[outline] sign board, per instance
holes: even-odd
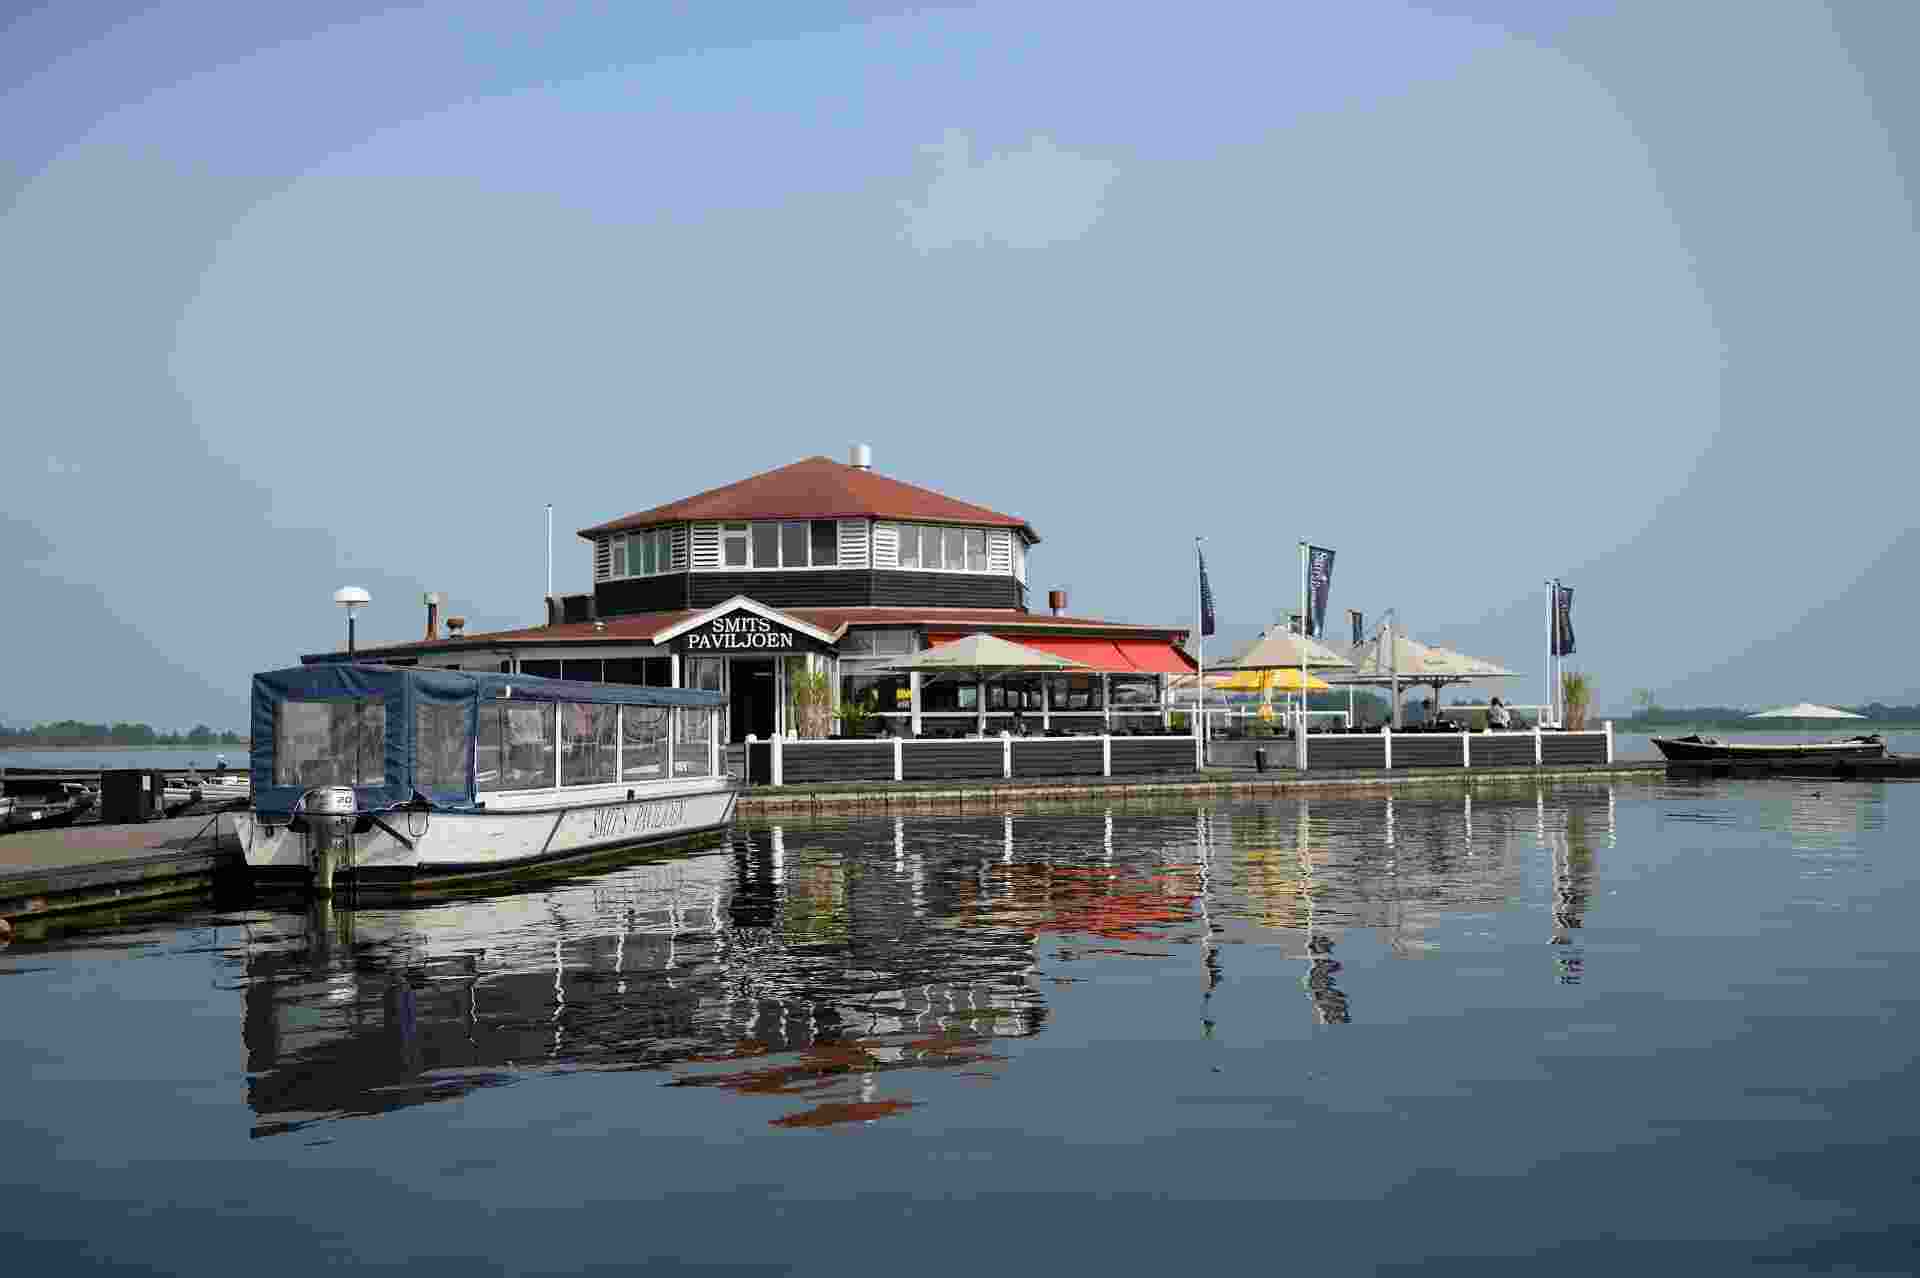
[[[717,618],[678,637],[675,644],[689,654],[726,653],[761,655],[804,652],[820,647],[814,641],[783,625],[747,611],[739,610]]]

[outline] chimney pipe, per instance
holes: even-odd
[[[435,640],[438,636],[437,632],[439,609],[444,600],[444,595],[438,592],[429,592],[424,594],[423,599],[427,609],[425,635],[427,641]]]
[[[851,449],[850,464],[854,469],[871,470],[872,464],[872,455],[870,446],[863,444],[854,444]]]
[[[459,639],[466,623],[466,618],[461,616],[450,616],[445,620],[449,639]]]
[[[1048,596],[1048,605],[1053,615],[1058,616],[1064,611],[1067,605],[1067,592],[1063,589],[1050,590]]]

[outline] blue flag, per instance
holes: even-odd
[[[1573,589],[1555,582],[1554,632],[1552,638],[1552,654],[1556,656],[1572,655],[1576,652],[1574,632],[1571,621],[1571,605]]]
[[[1199,566],[1200,602],[1200,636],[1205,637],[1215,633],[1215,617],[1214,604],[1204,559],[1204,553],[1196,548]]]
[[[1329,549],[1308,545],[1308,613],[1305,632],[1309,637],[1325,637],[1325,616],[1330,588],[1330,582],[1335,552]]]

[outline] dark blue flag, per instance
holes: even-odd
[[[1200,636],[1205,637],[1215,633],[1215,615],[1213,599],[1204,560],[1204,553],[1197,549],[1199,568],[1200,598]]]
[[[1573,590],[1556,582],[1555,587],[1556,593],[1552,653],[1556,656],[1572,655],[1576,652],[1574,632],[1571,621],[1571,605]]]
[[[1363,643],[1363,613],[1359,610],[1348,610],[1352,628],[1352,646],[1357,648]]]
[[[1312,637],[1325,637],[1325,616],[1335,551],[1309,545],[1308,550],[1308,614],[1305,634]]]

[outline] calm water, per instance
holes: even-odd
[[[224,756],[230,768],[246,768],[249,756],[247,748],[239,746],[216,746],[212,747],[178,747],[39,750],[0,749],[0,766],[11,767],[87,769],[104,768],[181,768],[192,766],[212,768],[219,757]]]
[[[241,907],[15,943],[0,963],[0,1227],[9,1272],[62,1272],[85,1261],[172,1273],[305,1272],[348,1259],[444,1273],[559,1272],[640,1263],[807,1272],[1156,1272],[1295,1267],[1320,1275],[1418,1265],[1453,1272],[1616,1273],[1629,1264],[1684,1271],[1906,1273],[1915,1267],[1920,1110],[1912,1103],[1920,991],[1919,789],[1880,784],[1652,783],[1432,796],[798,823],[741,830],[723,850],[458,905],[320,913]]]

